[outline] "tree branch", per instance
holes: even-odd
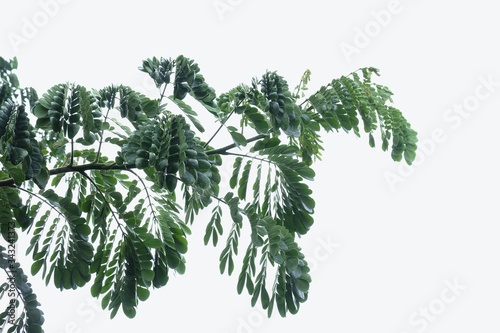
[[[109,164],[89,163],[91,164],[75,165],[71,166],[71,165],[66,166],[49,170],[49,176],[74,172],[80,173],[91,170],[122,170],[124,171],[132,169],[136,169],[135,164],[125,164],[121,165],[113,164]],[[238,146],[235,142],[231,144],[217,149],[206,151],[206,155],[217,155],[215,154],[223,155],[227,154],[227,151],[234,148]],[[0,183],[0,187],[11,187],[15,185],[14,179],[10,178],[9,179],[1,180]],[[265,138],[269,136],[268,134],[260,134],[247,140],[248,143],[256,141]],[[27,178],[24,180],[29,180],[32,178]]]
[[[223,155],[227,154],[227,151],[234,148],[238,146],[236,143],[232,143],[234,144],[227,145],[227,146],[212,150],[206,151],[207,156],[208,155]],[[270,136],[267,134],[260,134],[258,135],[253,137],[247,140],[247,143],[253,142],[267,137]]]
[[[90,170],[127,170],[135,168],[135,164],[125,164],[121,165],[113,164],[100,164],[92,163],[90,164],[79,165],[60,167],[62,168],[56,168],[49,171],[50,176],[68,173],[73,172],[77,172],[79,173]],[[5,180],[0,181],[0,187],[6,187],[15,185],[14,179],[10,178]],[[26,180],[30,180],[32,178],[26,178]]]

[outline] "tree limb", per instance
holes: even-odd
[[[81,173],[90,170],[124,170],[136,169],[135,164],[125,164],[121,165],[113,164],[109,164],[89,163],[91,164],[75,165],[71,166],[71,165],[50,170],[49,171],[50,176],[67,173],[76,172]],[[223,147],[205,152],[208,155],[225,155],[227,151],[234,148],[239,146],[235,143]],[[0,183],[0,187],[10,187],[15,185],[14,179],[10,178],[9,179],[1,180]],[[247,140],[248,143],[252,142],[268,137],[268,134],[260,134]],[[32,178],[27,178],[24,180],[29,180]]]
[[[79,172],[79,173],[90,170],[127,170],[135,168],[135,164],[125,164],[121,165],[113,164],[100,164],[93,163],[89,164],[68,166],[57,168],[48,171],[51,176],[59,174],[63,174],[73,172]],[[5,180],[0,181],[0,187],[7,187],[15,185],[14,179],[10,178]],[[26,180],[30,180],[32,178],[26,178]]]

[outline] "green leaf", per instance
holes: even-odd
[[[232,176],[230,179],[229,186],[230,184],[231,189],[234,189],[236,186],[238,182],[238,176],[242,161],[242,159],[241,157],[237,157],[233,165],[233,171]]]
[[[13,57],[13,58],[10,63],[11,65],[12,70],[14,70],[18,68],[18,61],[17,57]]]
[[[246,280],[247,278],[247,274],[245,272],[241,272],[239,276],[237,286],[237,290],[238,294],[241,294],[245,285]]]
[[[197,183],[201,188],[208,189],[210,185],[210,179],[204,174],[198,171],[197,172]]]
[[[228,275],[232,275],[232,274],[234,270],[234,262],[232,258],[232,257],[231,255],[228,259]]]
[[[414,151],[409,150],[405,150],[404,155],[405,160],[408,165],[412,165],[412,164],[416,157],[416,152]]]
[[[246,139],[241,133],[233,131],[230,131],[230,134],[234,142],[239,146],[245,146],[247,145],[247,141]]]
[[[196,112],[187,104],[182,100],[173,97],[173,96],[167,97],[172,101],[183,111],[193,124],[198,130],[199,131],[203,133],[205,130],[199,121],[196,117],[198,116]]]
[[[295,282],[296,287],[301,291],[305,293],[306,292],[309,290],[309,282],[307,280],[303,279],[296,279]]]
[[[39,260],[34,262],[31,267],[31,273],[32,275],[36,275],[39,271],[45,262],[44,260]]]
[[[145,240],[144,243],[145,245],[151,248],[158,249],[159,249],[163,246],[163,242],[158,239],[147,239],[149,240]]]
[[[373,136],[371,132],[369,135],[369,143],[370,147],[374,148],[375,146],[375,141]]]
[[[19,86],[19,82],[18,78],[16,74],[11,74],[10,73],[9,78],[11,82],[12,86],[18,88]]]
[[[80,224],[75,227],[76,231],[82,236],[86,237],[90,235],[91,231],[90,227],[88,225],[84,224]]]
[[[295,170],[299,175],[308,180],[313,181],[315,176],[315,173],[313,169],[309,167],[305,166],[295,169]]]
[[[38,102],[32,110],[32,113],[38,118],[46,118],[48,115],[48,109],[43,106],[39,103]]]
[[[123,307],[123,311],[126,316],[131,319],[133,319],[136,315],[136,309],[132,307],[130,308]]]
[[[140,301],[145,301],[149,298],[150,294],[150,291],[148,289],[144,288],[137,287],[137,295]]]
[[[178,272],[177,273],[181,274],[181,275],[185,273],[186,268],[184,262],[179,262],[178,266],[174,269]]]
[[[76,124],[69,124],[68,127],[68,137],[69,139],[73,139],[77,134],[80,129],[80,125]]]
[[[184,173],[180,175],[181,179],[181,181],[185,183],[185,184],[190,186],[195,184],[196,183],[196,179],[194,175],[190,172],[186,170],[186,171],[182,172]]]
[[[142,270],[141,273],[142,278],[146,281],[153,281],[154,277],[154,272],[151,270]]]
[[[11,151],[11,155],[10,160],[14,166],[22,162],[28,155],[28,151],[25,149],[17,147],[13,147]]]
[[[260,294],[261,299],[261,303],[263,308],[266,309],[268,308],[270,300],[269,295],[264,285],[261,288],[261,296]]]
[[[135,159],[135,163],[136,167],[140,169],[144,169],[148,167],[149,165],[149,160],[144,158],[139,157]]]
[[[278,146],[281,142],[279,138],[277,137],[268,137],[260,140],[255,143],[254,147],[252,147],[251,151],[258,151],[264,149],[272,148]]]
[[[13,179],[15,183],[15,184],[20,185],[25,181],[25,176],[24,172],[21,169],[13,167],[11,168],[9,168],[8,171],[9,174]]]
[[[45,188],[48,183],[50,176],[49,171],[46,169],[48,168],[43,168],[39,171],[41,172],[33,178],[34,181],[41,190],[45,189]]]
[[[243,171],[240,179],[239,182],[238,196],[241,200],[245,200],[246,198],[247,188],[249,176],[252,164],[252,160],[248,160],[246,164]],[[256,181],[260,181],[260,178],[259,180]]]
[[[254,126],[257,132],[263,134],[264,134],[268,133],[270,128],[267,119],[257,108],[253,107],[249,107],[245,108],[245,114]]]
[[[63,206],[67,213],[77,217],[81,216],[81,211],[79,207],[75,203],[71,202],[65,198],[61,200],[61,206]]]

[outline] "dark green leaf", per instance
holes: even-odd
[[[137,291],[137,295],[140,301],[145,301],[149,298],[150,294],[150,292],[149,290],[144,288],[139,288],[138,286]]]
[[[234,189],[236,186],[238,182],[238,176],[242,161],[242,159],[241,157],[237,157],[235,160],[233,167],[233,171],[232,176],[229,183],[231,188]]]
[[[186,115],[197,129],[201,132],[204,132],[205,130],[199,121],[196,117],[198,116],[196,112],[187,104],[183,101],[179,99],[177,99],[170,95],[169,99],[175,103]]]
[[[39,260],[34,262],[31,267],[31,273],[32,275],[36,275],[42,267],[44,263],[44,260]]]
[[[241,133],[237,132],[231,131],[230,134],[234,142],[239,146],[245,146],[247,145],[247,141],[246,139]]]
[[[24,172],[20,169],[16,168],[12,167],[14,168],[10,168],[8,171],[10,175],[13,179],[16,184],[18,185],[22,184],[25,180],[25,176]]]
[[[80,129],[80,125],[76,124],[69,124],[68,127],[68,137],[69,139],[73,139],[77,134]]]

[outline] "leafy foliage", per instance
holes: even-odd
[[[5,310],[0,313],[0,327],[4,333],[4,328],[10,326],[7,332],[28,333],[34,333],[43,332],[42,327],[44,322],[43,311],[38,308],[42,305],[38,302],[37,297],[28,281],[28,277],[24,272],[19,263],[14,261],[15,251],[12,247],[6,248],[0,245],[0,268],[6,272],[7,277],[6,281],[0,287],[0,299],[7,295],[9,298],[9,302]],[[17,317],[13,314],[21,312]],[[22,311],[19,310],[22,304]]]
[[[307,182],[314,180],[313,161],[321,157],[322,145],[321,131],[345,130],[359,136],[361,123],[371,146],[375,145],[374,132],[380,130],[383,151],[391,149],[392,158],[397,161],[403,159],[410,164],[415,157],[417,136],[399,110],[392,106],[390,90],[371,81],[372,74],[379,74],[376,69],[366,68],[334,80],[309,97],[305,96],[311,73],[307,70],[293,93],[284,78],[273,71],[220,95],[208,85],[195,62],[183,56],[174,59],[154,58],[145,60],[140,69],[151,77],[159,91],[159,98],[151,99],[124,85],[113,85],[97,90],[67,83],[55,85],[39,98],[32,88],[20,88],[14,72],[18,62],[0,59],[0,202],[1,234],[7,242],[16,241],[18,236],[10,227],[32,234],[26,253],[32,257],[31,275],[40,274],[46,283],[62,290],[82,287],[90,283],[92,296],[101,298],[102,307],[109,309],[113,318],[121,307],[126,316],[134,318],[139,301],[147,300],[151,289],[166,286],[173,271],[183,275],[186,269],[185,253],[188,249],[189,226],[202,209],[211,208],[212,216],[206,227],[204,242],[218,246],[222,237],[227,237],[220,256],[219,271],[231,275],[237,266],[241,266],[237,284],[237,293],[248,292],[253,306],[259,301],[270,317],[275,307],[281,316],[297,313],[301,304],[307,300],[311,279],[307,262],[298,244],[298,238],[312,228],[315,202]],[[23,313],[10,330],[42,332],[43,315],[24,275],[16,262],[16,289],[24,303]],[[210,113],[220,126],[211,137],[202,138],[205,129],[198,117],[197,106]],[[221,178],[219,170],[223,163],[232,163],[232,175],[227,193],[221,195]],[[233,142],[215,149],[210,144],[223,128]],[[248,231],[250,238],[241,265],[235,265],[242,239]],[[8,274],[15,274],[7,266],[6,248],[0,247],[2,254],[0,265]],[[0,317],[5,324],[6,311]]]
[[[371,82],[372,74],[380,74],[376,68],[363,68],[361,72],[363,80],[356,71],[349,76],[343,76],[339,79],[335,79],[329,84],[308,98],[309,105],[305,114],[313,126],[321,125],[327,131],[343,129],[347,131],[352,131],[359,137],[359,118],[361,118],[364,131],[369,134],[369,140],[371,147],[375,146],[373,132],[379,128],[382,144],[382,149],[386,152],[392,137],[391,156],[396,161],[400,161],[403,156],[408,164],[412,163],[415,158],[417,134],[410,126],[399,110],[387,103],[392,101],[392,93],[387,87]],[[305,157],[309,160],[309,156]]]

